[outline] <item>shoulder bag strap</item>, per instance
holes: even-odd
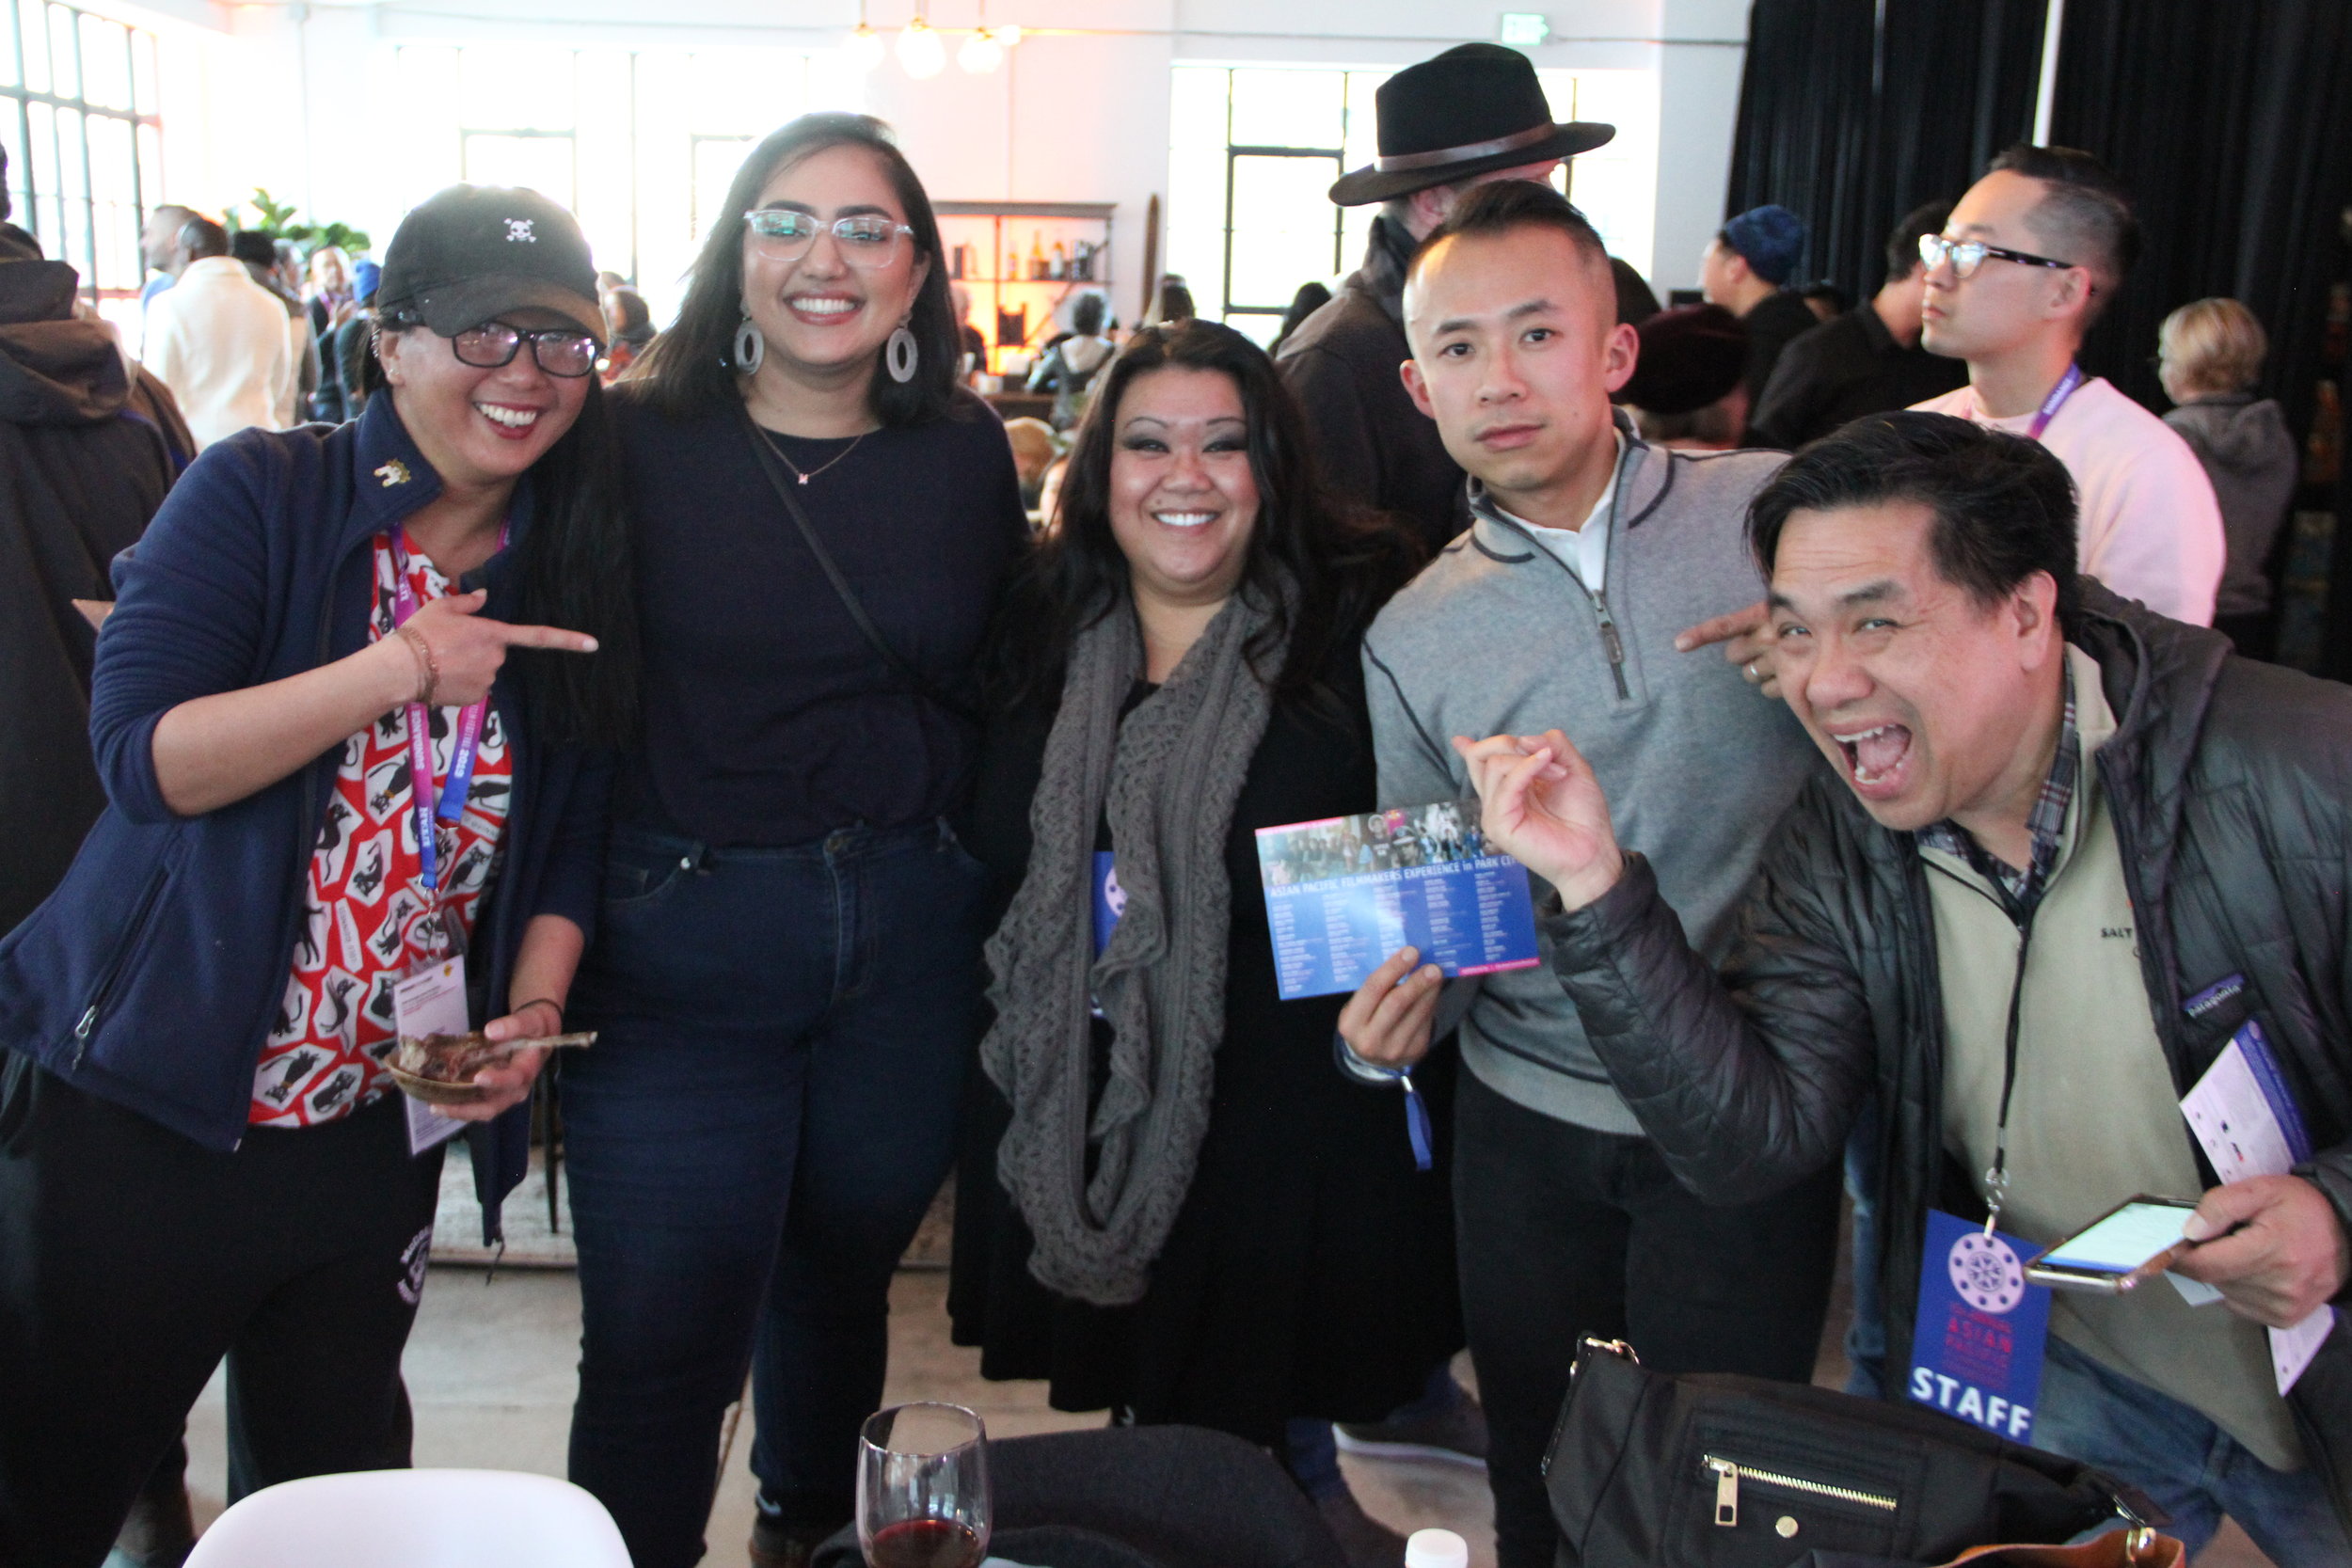
[[[748,408],[739,405],[746,435],[761,468],[847,612],[893,675],[907,688],[969,722],[980,721],[971,705],[952,695],[898,654],[883,638],[793,493],[794,483],[785,471],[779,455],[750,416]]]

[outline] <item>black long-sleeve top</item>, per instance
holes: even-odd
[[[895,676],[844,607],[760,467],[737,406],[674,420],[625,392],[615,399],[638,535],[637,569],[644,657],[644,739],[625,761],[614,801],[618,818],[681,832],[715,847],[810,843],[841,827],[902,827],[954,810],[970,773],[977,737],[969,721]],[[1014,466],[1001,421],[975,396],[962,393],[949,417],[922,426],[883,428],[852,440],[765,436],[810,481],[793,493],[889,647],[947,695],[972,695],[974,663],[1001,580],[1027,536]]]

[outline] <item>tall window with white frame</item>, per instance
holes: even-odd
[[[636,282],[659,323],[672,315],[684,274],[744,155],[767,132],[808,109],[857,107],[860,86],[831,55],[753,46],[715,51],[653,50],[515,44],[449,46],[403,43],[381,51],[377,60],[379,103],[398,108],[382,119],[400,144],[398,212],[453,182],[528,186],[569,208],[579,217],[598,266]]]
[[[1332,281],[1358,264],[1375,207],[1334,209],[1325,194],[1337,176],[1377,156],[1374,91],[1393,72],[1387,68],[1182,64],[1173,69],[1167,269],[1184,277],[1200,309],[1263,341],[1271,340],[1300,284]],[[1538,73],[1556,119],[1597,119],[1618,125],[1618,135],[1606,147],[1574,160],[1572,194],[1615,254],[1646,274],[1651,264],[1657,156],[1657,86],[1654,72],[1632,70],[1575,71],[1541,68]]]
[[[15,222],[34,235],[48,257],[75,266],[86,296],[107,313],[134,316],[142,270],[137,243],[146,207],[161,198],[161,120],[157,114],[157,39],[146,30],[49,0],[0,0],[0,142],[8,152],[8,190]]]

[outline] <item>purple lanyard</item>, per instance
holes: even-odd
[[[405,706],[412,775],[412,796],[422,882],[438,904],[437,842],[435,821],[458,822],[468,800],[487,705],[486,697],[460,709],[450,772],[435,808],[432,787],[434,773],[428,713],[422,702],[411,702]],[[409,556],[405,545],[405,528],[397,527],[389,534],[389,547],[395,573],[394,626],[404,626],[421,608],[408,578]],[[498,548],[503,550],[509,540],[509,523],[501,521]]]
[[[2029,439],[2039,441],[2046,429],[2067,400],[2082,385],[2084,378],[2078,364],[2071,363],[2067,371],[2041,405],[2027,434]]]

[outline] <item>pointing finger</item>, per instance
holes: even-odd
[[[1687,652],[1730,639],[1752,629],[1762,621],[1763,606],[1760,602],[1710,619],[1678,633],[1674,644],[1677,652]]]
[[[508,626],[503,628],[503,641],[511,646],[556,650],[585,654],[596,652],[599,645],[595,638],[586,634],[544,626]]]

